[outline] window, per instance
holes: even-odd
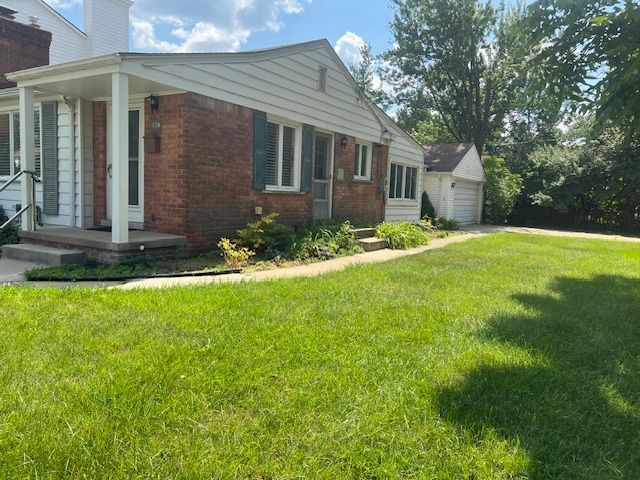
[[[0,113],[0,176],[9,176],[17,173],[20,169],[20,158],[21,154],[20,141],[20,121],[18,112],[8,112],[6,113]],[[40,132],[41,128],[40,121],[40,113],[39,109],[34,112],[35,129],[34,127],[35,145],[35,160],[36,172],[40,175],[41,154],[40,143]]]
[[[393,163],[390,166],[389,191],[389,199],[396,199],[417,200],[417,192],[418,168],[405,166]]]
[[[354,166],[354,179],[363,180],[369,180],[371,172],[371,146],[366,144],[356,143],[355,157]]]
[[[299,128],[283,123],[268,121],[267,126],[266,151],[266,160],[265,171],[267,189],[295,190],[299,188],[300,155],[299,150]]]

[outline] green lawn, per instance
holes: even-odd
[[[497,234],[389,263],[359,267],[313,279],[137,292],[10,288],[0,289],[0,477],[5,478],[175,478],[478,479],[640,479],[640,244]]]

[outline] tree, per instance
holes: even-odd
[[[377,69],[376,60],[371,51],[371,44],[365,43],[360,49],[361,59],[359,62],[354,62],[349,65],[349,70],[361,91],[371,100],[379,106],[383,107],[388,104],[389,98],[382,88],[375,86],[375,74]]]
[[[425,118],[417,122],[411,133],[415,140],[422,144],[454,143],[456,140],[447,129],[438,113],[425,112]]]
[[[574,107],[586,110],[594,108],[603,126],[609,120],[622,129],[627,139],[639,138],[640,122],[640,5],[635,0],[538,0],[530,6],[528,18],[533,33],[530,44],[537,52],[537,61],[547,72],[542,86],[558,97],[571,103]]]
[[[510,55],[514,40],[509,35],[509,26],[518,20],[521,10],[515,9],[508,16],[502,7],[495,8],[491,2],[480,3],[475,0],[394,0],[396,12],[391,26],[397,45],[384,55],[390,66],[389,75],[398,94],[394,100],[401,106],[398,116],[401,125],[408,130],[414,130],[420,121],[434,115],[451,137],[459,142],[474,142],[481,153],[492,132],[503,130],[505,113],[509,110],[513,94],[522,80],[523,63]]]
[[[485,188],[484,218],[487,223],[494,224],[503,224],[507,222],[522,188],[522,178],[517,174],[511,173],[506,166],[504,159],[497,157],[485,157],[484,162],[484,166],[486,179]]]

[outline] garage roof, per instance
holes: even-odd
[[[474,145],[473,143],[456,143],[454,144],[436,144],[422,145],[425,151],[424,156],[424,163],[431,171],[440,172],[453,172],[463,159],[466,154]]]

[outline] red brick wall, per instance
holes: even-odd
[[[106,176],[107,154],[107,106],[106,102],[94,102],[93,107],[93,153],[94,171],[93,175],[94,179],[94,224],[99,226],[101,221],[107,219],[106,200]]]
[[[16,84],[8,81],[4,75],[8,73],[49,64],[49,49],[52,37],[51,33],[32,26],[5,19],[0,19],[0,89],[12,87]]]
[[[264,215],[274,210],[280,214],[279,221],[292,225],[303,223],[312,217],[312,193],[264,193],[253,188],[253,111],[233,104],[189,93],[185,101],[184,150],[188,157],[190,168],[194,173],[191,179],[189,194],[188,236],[190,244],[198,248],[211,248],[222,235],[235,235],[235,230],[256,219],[253,208],[262,207]]]
[[[372,162],[371,171],[371,181],[354,180],[355,150],[356,138],[347,136],[347,144],[344,149],[341,145],[341,140],[346,135],[336,134],[334,147],[335,157],[332,217],[338,219],[348,219],[355,222],[376,223],[384,220],[384,193],[380,187],[380,177],[387,175],[388,147],[383,145],[373,145],[371,157]],[[340,179],[339,170],[342,170],[344,178]]]
[[[146,230],[186,235],[191,247],[196,250],[205,250],[213,248],[221,236],[235,236],[236,230],[256,219],[255,207],[262,207],[263,215],[276,210],[280,214],[279,221],[289,225],[300,225],[312,218],[313,193],[267,193],[253,189],[253,110],[237,105],[191,93],[160,97],[159,110],[152,114],[147,106],[145,110],[145,178],[144,209]],[[344,168],[344,181],[338,181],[334,171],[333,218],[375,222],[384,217],[383,195],[378,190],[378,172],[386,172],[387,147],[373,149],[372,182],[354,182],[353,177],[353,160],[355,153],[355,139],[350,138],[346,150],[340,146],[341,134],[335,136],[335,169]],[[96,224],[106,217],[105,173],[106,159],[106,104],[97,101],[94,105],[94,160],[95,202],[94,213]],[[156,135],[160,137],[159,152],[154,152],[153,139]]]
[[[160,231],[164,233],[186,234],[188,230],[187,222],[190,203],[190,184],[192,173],[190,169],[189,156],[185,148],[184,127],[186,94],[159,97],[159,109],[152,114],[148,105],[145,106],[145,148],[144,171],[144,228],[151,231]],[[155,136],[159,137],[159,151],[154,146]]]

